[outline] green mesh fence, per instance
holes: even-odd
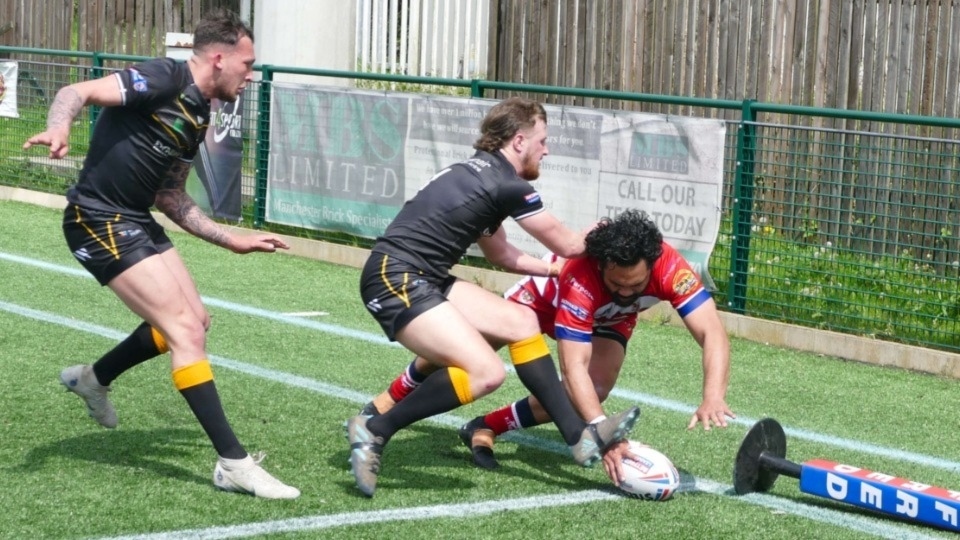
[[[721,230],[709,267],[719,307],[755,317],[922,346],[960,352],[960,219],[956,177],[960,166],[960,143],[956,142],[960,121],[761,104],[522,85],[479,80],[467,82],[473,95],[483,95],[484,90],[596,97],[663,105],[694,106],[717,118],[728,118]],[[43,130],[48,107],[57,89],[68,83],[97,76],[128,63],[116,59],[103,61],[88,53],[62,53],[75,56],[67,61],[52,53],[46,61],[19,60],[18,119],[0,118],[0,184],[60,194],[76,179],[96,111],[86,108],[73,126],[70,159],[50,161],[39,153],[20,150],[26,137]],[[271,72],[285,72],[273,65],[243,94],[244,146],[242,177],[242,224],[309,238],[365,246],[370,241],[336,233],[280,227],[263,221],[269,130],[269,95]],[[289,68],[290,73],[430,83],[442,88],[447,80]],[[755,121],[759,110],[764,111],[766,122]]]
[[[746,262],[747,286],[741,312],[753,316],[913,344],[960,350],[960,248],[958,244],[958,191],[956,185],[960,143],[952,140],[756,123],[755,173],[749,256]],[[730,245],[729,227],[717,244]],[[722,265],[721,254],[710,268]]]

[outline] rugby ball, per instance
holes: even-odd
[[[648,446],[644,446],[635,441],[629,441],[629,451],[636,457],[624,456],[622,462],[623,476],[619,487],[630,496],[646,500],[661,501],[669,499],[680,486],[680,476],[672,461],[660,452]]]

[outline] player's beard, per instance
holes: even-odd
[[[538,180],[540,172],[539,166],[540,162],[538,159],[534,159],[529,155],[528,155],[521,158],[521,169],[518,174],[522,178],[529,181]]]
[[[222,90],[219,94],[218,99],[223,102],[232,103],[236,102],[239,97],[242,90],[234,89],[236,90]]]
[[[614,303],[621,307],[626,307],[630,306],[635,303],[640,296],[639,294],[628,296],[624,296],[613,294],[612,297]]]

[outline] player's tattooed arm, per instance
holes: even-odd
[[[232,237],[227,231],[204,214],[191,197],[187,194],[185,187],[191,164],[177,160],[167,173],[156,196],[155,206],[180,227],[191,234],[211,243],[225,248],[232,249],[231,243]]]
[[[68,132],[73,119],[78,115],[84,105],[84,100],[74,88],[67,86],[58,91],[48,113],[47,120],[47,130],[63,130]]]

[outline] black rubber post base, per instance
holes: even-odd
[[[757,422],[749,431],[741,444],[736,457],[734,469],[734,489],[737,494],[768,491],[773,485],[778,476],[782,474],[799,478],[801,467],[784,459],[786,452],[786,437],[782,426],[773,418],[766,418]]]

